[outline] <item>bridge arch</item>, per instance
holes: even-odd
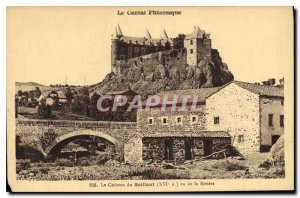
[[[57,137],[49,147],[45,150],[44,154],[46,159],[49,158],[49,154],[51,154],[52,150],[59,144],[70,139],[81,136],[94,136],[102,138],[110,142],[115,145],[119,144],[118,143],[118,140],[115,138],[106,133],[100,131],[88,130],[81,130],[77,131],[69,132],[67,133]]]

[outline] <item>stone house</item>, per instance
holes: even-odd
[[[149,160],[166,161],[180,161],[196,159],[224,149],[232,145],[242,154],[257,152],[268,151],[269,149],[283,133],[284,121],[284,98],[283,87],[269,86],[255,84],[236,81],[233,81],[221,87],[171,91],[163,92],[157,95],[198,95],[197,108],[193,111],[178,111],[182,104],[179,100],[175,111],[170,111],[170,106],[166,105],[165,111],[160,110],[163,103],[160,103],[149,111],[139,110],[137,114],[137,126],[138,132],[126,141],[124,145],[125,161],[131,163],[141,162]],[[187,107],[192,104],[187,103]]]
[[[205,99],[209,96],[221,89],[221,87],[215,88],[207,88],[182,90],[163,92],[158,95],[162,96],[166,94],[169,98],[175,95],[181,96],[186,95],[198,95],[196,109],[193,111],[182,111],[178,110],[182,107],[182,100],[178,100],[176,110],[171,112],[171,105],[166,105],[165,111],[161,111],[162,102],[149,110],[151,111],[139,110],[137,114],[137,123],[138,133],[127,141],[124,146],[125,152],[125,161],[130,162],[139,162],[151,160],[164,161],[173,161],[180,162],[188,160],[198,159],[224,149],[231,144],[231,138],[229,133],[221,130],[211,131],[207,131],[205,122],[206,116]],[[188,102],[187,105],[187,109],[191,108],[192,104]]]
[[[206,100],[206,129],[210,131],[219,130],[227,131],[232,138],[232,144],[243,154],[251,152],[268,151],[271,147],[283,133],[284,129],[284,90],[282,86],[275,86],[263,85],[234,81],[225,86],[217,92],[210,96]]]

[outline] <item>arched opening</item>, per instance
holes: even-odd
[[[30,159],[32,163],[33,162],[45,161],[45,158],[42,152],[32,146],[24,144],[23,143],[20,136],[17,135],[16,138],[16,159]]]
[[[101,132],[89,131],[78,131],[76,132],[72,132],[59,137],[53,142],[52,146],[49,146],[46,151],[47,159],[54,160],[58,158],[68,158],[76,161],[77,158],[88,157],[93,155],[112,154],[116,153],[116,148],[117,140],[114,138],[106,134]]]

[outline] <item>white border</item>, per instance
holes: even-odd
[[[6,189],[6,119],[6,6],[145,6],[149,5],[154,6],[224,6],[294,6],[299,9],[299,1],[295,0],[264,0],[266,1],[258,0],[247,1],[235,0],[204,0],[200,1],[194,0],[187,1],[181,0],[180,1],[176,0],[142,0],[144,1],[136,0],[127,0],[126,2],[118,0],[112,0],[103,2],[99,2],[99,0],[2,0],[0,3],[0,21],[1,25],[0,36],[0,41],[1,45],[0,50],[0,59],[1,63],[0,70],[0,93],[2,97],[0,97],[0,118],[1,134],[0,143],[2,146],[0,158],[1,162],[1,194],[8,198],[9,194],[5,193]],[[299,94],[300,89],[297,82],[297,91]],[[300,119],[298,115],[296,123],[300,123]],[[299,24],[299,20],[296,20],[296,28]],[[299,51],[297,51],[296,57],[299,57]],[[297,142],[299,142],[299,135],[297,135]],[[298,174],[295,178],[299,178],[299,170]],[[60,195],[57,197],[64,197],[64,195]],[[261,195],[261,197],[265,197],[267,195]],[[299,69],[298,70],[296,76],[299,74]],[[101,194],[101,196],[106,196],[108,195]],[[299,159],[299,153],[296,159]],[[299,68],[296,64],[295,68]],[[157,194],[154,196],[162,196]],[[220,196],[224,196],[221,193]],[[286,196],[285,194],[280,196]],[[298,40],[296,44],[298,44]],[[296,142],[295,146],[297,146]]]

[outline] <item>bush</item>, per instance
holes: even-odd
[[[82,166],[90,166],[91,165],[90,160],[86,157],[81,157],[83,158],[79,158],[77,162],[77,165]]]
[[[31,161],[28,159],[19,159],[21,160],[17,160],[16,165],[16,171],[17,175],[21,170],[25,170],[29,168],[30,168]]]
[[[257,167],[262,168],[264,168],[268,170],[272,165],[272,163],[268,160],[267,160],[263,162]]]
[[[56,159],[54,163],[58,166],[60,166],[73,167],[74,165],[74,163],[68,159],[60,158],[58,159]]]

